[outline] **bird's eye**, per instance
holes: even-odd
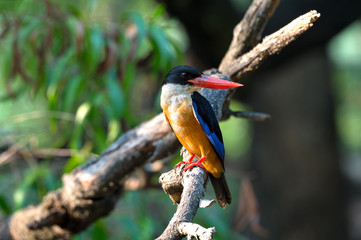
[[[190,74],[188,73],[182,72],[181,75],[182,78],[186,79],[190,77]]]

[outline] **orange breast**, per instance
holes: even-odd
[[[167,120],[171,126],[177,137],[181,143],[186,149],[189,153],[196,155],[198,159],[204,156],[208,158],[202,163],[206,170],[211,173],[214,177],[219,178],[223,172],[223,168],[221,162],[218,158],[212,146],[202,128],[195,117],[193,112],[193,108],[191,103],[191,99],[184,101],[175,108],[171,106],[163,106],[164,113]]]

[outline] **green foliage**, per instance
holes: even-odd
[[[336,99],[336,122],[343,149],[349,151],[360,154],[361,150],[361,111],[360,107],[361,103],[361,97],[360,93],[361,89],[361,50],[359,46],[361,39],[361,33],[360,29],[361,25],[361,21],[356,21],[343,31],[330,42],[328,49],[329,55],[334,64],[333,75],[333,86]]]
[[[0,133],[4,136],[0,140],[0,147],[5,149],[14,144],[21,150],[30,151],[45,148],[70,148],[72,156],[66,163],[38,163],[33,158],[22,160],[21,165],[8,171],[13,165],[0,162],[0,219],[23,207],[38,203],[47,192],[60,186],[61,173],[70,171],[87,160],[91,154],[97,154],[102,151],[126,130],[138,124],[159,111],[159,104],[155,103],[161,84],[162,75],[171,67],[182,62],[186,44],[184,35],[178,30],[178,23],[165,16],[164,6],[150,1],[113,1],[81,0],[77,1],[63,0],[13,0],[0,2],[0,94]],[[152,239],[166,223],[160,224],[153,221],[153,216],[144,214],[153,207],[139,208],[132,200],[127,203],[135,214],[116,214],[112,218],[98,221],[85,232],[73,237],[76,239],[118,239],[121,231],[125,239]]]
[[[6,216],[10,215],[11,211],[12,213],[11,208],[8,202],[4,196],[0,195],[0,209],[2,213]]]
[[[252,136],[250,123],[248,120],[236,118],[231,118],[226,121],[220,122],[220,125],[224,139],[226,149],[227,157],[226,155],[227,161],[234,160],[239,163],[239,159],[245,155],[249,150]],[[248,110],[246,106],[241,104],[234,100],[232,100],[230,105],[230,109],[234,111],[243,111]]]
[[[7,92],[0,91],[0,99],[9,100],[29,92],[33,96],[39,95],[45,97],[48,111],[72,114],[72,121],[65,121],[56,117],[49,117],[49,129],[55,140],[47,144],[54,147],[69,147],[76,150],[84,150],[84,145],[91,146],[88,152],[99,153],[119,136],[123,130],[136,125],[153,111],[153,106],[144,109],[136,98],[142,96],[142,92],[156,91],[161,83],[150,79],[158,79],[161,74],[183,59],[179,45],[168,33],[168,27],[163,24],[164,7],[160,5],[153,7],[153,12],[148,16],[135,12],[122,12],[110,22],[97,20],[96,10],[107,7],[111,9],[115,1],[104,2],[98,1],[80,1],[20,0],[2,4],[0,19],[1,63],[0,76]],[[67,171],[83,161],[77,155],[68,166]],[[138,89],[135,79],[150,86],[146,89]],[[134,111],[142,108],[142,115],[134,116]],[[140,105],[134,107],[136,100]],[[148,77],[143,77],[150,73]]]
[[[15,210],[19,210],[19,209],[23,208],[33,202],[36,202],[42,199],[42,198],[48,191],[53,190],[59,185],[52,172],[48,170],[47,164],[34,165],[25,171],[23,180],[17,187],[14,192],[14,206]]]

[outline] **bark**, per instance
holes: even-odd
[[[68,239],[74,234],[83,230],[96,220],[108,214],[114,207],[122,191],[124,181],[128,174],[148,161],[152,161],[163,158],[174,153],[179,146],[177,139],[164,119],[163,114],[159,115],[123,135],[98,157],[90,160],[86,164],[63,176],[63,187],[53,192],[48,193],[41,203],[37,206],[31,206],[25,209],[18,211],[4,221],[0,223],[0,236],[4,239],[23,239],[23,236],[27,236],[27,239]]]

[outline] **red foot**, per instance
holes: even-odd
[[[174,166],[177,167],[178,167],[182,165],[183,164],[191,164],[193,159],[195,156],[193,153],[190,158],[189,157],[188,162],[184,161],[180,162],[179,163]]]
[[[197,166],[204,169],[203,164],[202,166],[202,162],[206,159],[206,156],[203,157],[196,162],[194,163],[189,163],[189,164],[184,170],[184,171],[188,170],[193,167]]]

